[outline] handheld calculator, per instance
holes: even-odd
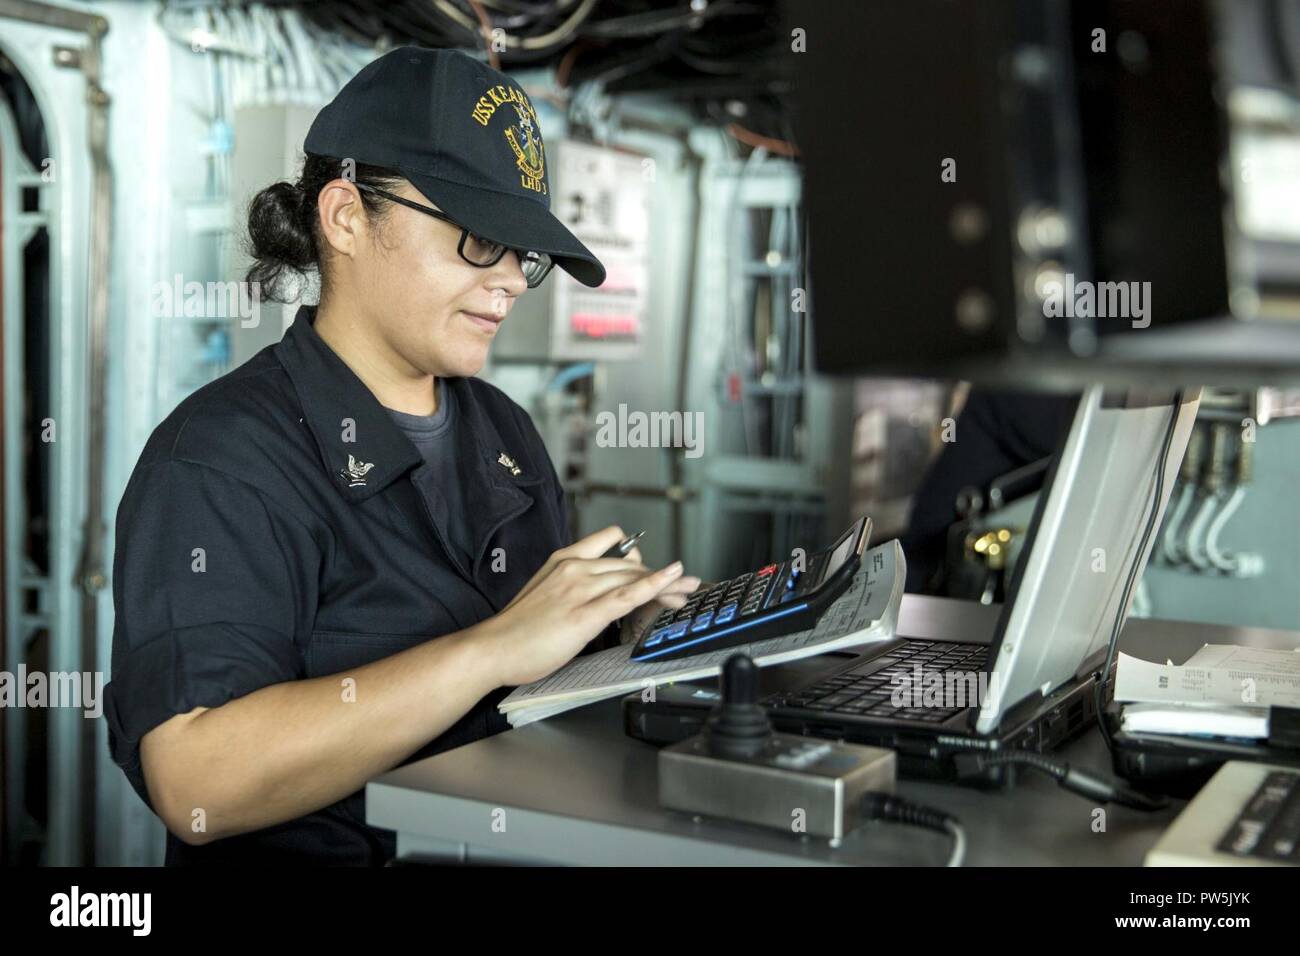
[[[809,629],[851,582],[871,532],[870,518],[861,517],[829,547],[805,559],[772,564],[694,592],[680,610],[665,609],[649,626],[631,652],[632,661],[660,661],[700,654]]]

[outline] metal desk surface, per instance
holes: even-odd
[[[942,865],[950,849],[946,836],[908,827],[875,823],[859,828],[834,849],[825,840],[723,822],[702,821],[657,804],[657,748],[624,736],[619,699],[615,698],[488,738],[388,772],[367,784],[367,822],[398,832],[398,854],[462,861],[616,865]],[[967,865],[1138,865],[1182,805],[1152,815],[1117,807],[1105,807],[1104,832],[1096,829],[1097,808],[1091,801],[1066,792],[1041,774],[1032,774],[1005,791],[987,791],[899,779],[899,795],[956,814],[968,832]],[[1157,620],[1131,620],[1121,638],[1121,648],[1151,659],[1184,660],[1205,642],[1291,648],[1300,641],[1295,632]],[[899,636],[988,642],[996,623],[997,609],[955,600],[906,595],[900,611]],[[1059,752],[1073,764],[1109,774],[1111,761],[1095,727]],[[781,667],[819,667],[814,659]]]

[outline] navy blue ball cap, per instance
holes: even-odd
[[[583,284],[594,288],[605,281],[604,265],[550,212],[550,189],[545,150],[537,114],[523,89],[510,77],[458,50],[400,47],[381,56],[360,70],[316,116],[303,143],[308,153],[384,167],[401,174],[434,205],[479,236],[518,249],[549,253],[558,265]]]

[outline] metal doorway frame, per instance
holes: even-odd
[[[105,143],[107,99],[98,85],[99,38],[108,26],[103,17],[22,0],[0,0],[5,29],[0,48],[29,85],[45,124],[54,175],[44,177],[28,163],[20,176],[6,177],[4,333],[7,394],[24,394],[21,247],[14,238],[44,222],[50,241],[49,315],[50,331],[49,406],[38,417],[53,419],[55,441],[32,445],[50,457],[49,571],[33,573],[23,548],[27,509],[22,486],[21,406],[6,402],[6,467],[4,476],[6,581],[5,666],[14,674],[26,658],[28,637],[39,626],[49,629],[49,672],[77,673],[103,671],[96,650],[96,559],[102,555],[102,448],[106,347],[109,202]],[[48,815],[44,862],[53,866],[92,862],[95,809],[93,790],[97,727],[78,708],[53,707],[48,710]],[[17,832],[26,784],[27,736],[22,707],[13,709],[6,730],[6,822],[11,836]],[[23,207],[9,203],[20,183],[38,188],[39,212],[9,229],[9,215]],[[34,619],[20,613],[35,590],[40,611]],[[16,138],[5,143],[6,156],[20,157]]]

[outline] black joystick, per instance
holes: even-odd
[[[757,703],[758,689],[758,668],[746,654],[736,654],[729,658],[724,665],[721,682],[722,701],[711,714],[706,724],[705,733],[710,751],[716,756],[737,758],[754,756],[764,749],[772,735],[772,729],[766,710]]]

